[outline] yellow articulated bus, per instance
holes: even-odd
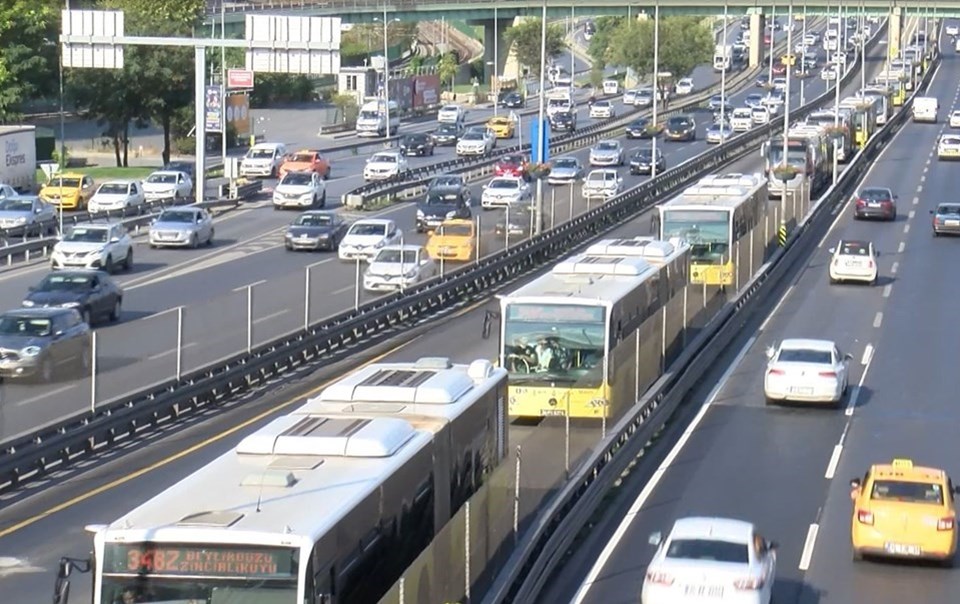
[[[567,415],[572,418],[614,418],[618,408],[631,405],[662,372],[664,350],[669,350],[681,335],[683,294],[686,285],[690,249],[683,241],[665,242],[650,241],[627,256],[580,254],[557,264],[550,272],[500,298],[501,313],[500,365],[508,369],[509,416],[529,418]]]
[[[765,219],[768,195],[767,179],[760,174],[711,175],[659,206],[660,240],[684,239],[691,247],[690,282],[696,284],[719,285],[734,285],[736,271],[735,244]]]
[[[862,98],[854,97],[846,97],[839,105],[840,110],[847,109],[851,112],[852,122],[854,129],[856,146],[861,149],[865,147],[867,143],[877,129],[876,118],[876,111],[873,106],[875,101],[868,101]]]

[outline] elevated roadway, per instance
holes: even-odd
[[[283,246],[283,232],[296,213],[274,212],[267,201],[260,208],[246,208],[226,215],[216,223],[216,244],[208,250],[151,249],[139,239],[133,271],[116,276],[125,291],[123,320],[118,324],[99,326],[97,334],[98,376],[94,394],[89,378],[61,380],[49,385],[17,384],[8,385],[8,406],[0,418],[0,442],[91,406],[93,401],[102,402],[175,377],[177,368],[178,307],[183,306],[181,371],[185,373],[247,349],[248,338],[248,304],[252,309],[250,342],[255,346],[302,327],[307,316],[313,322],[354,307],[358,272],[354,263],[341,263],[333,253],[288,253]],[[29,286],[38,282],[47,271],[46,263],[0,273],[0,308],[18,307]],[[555,207],[556,224],[587,210],[591,205],[581,198],[580,186],[548,188],[545,208]],[[394,219],[405,234],[406,243],[425,243],[426,236],[415,233],[415,205],[406,203],[368,214],[346,214],[347,218],[374,217]],[[698,115],[699,139],[693,143],[661,143],[669,168],[705,151],[704,131],[711,119],[709,112]],[[359,184],[362,158],[335,163],[333,177],[327,199],[332,202],[339,193]],[[496,223],[504,217],[501,211],[484,212],[475,207],[484,234],[483,251],[490,254],[502,249],[507,239],[494,233]],[[707,86],[719,76],[704,68],[695,74],[698,87]],[[821,94],[825,84],[818,78],[808,81],[806,99]],[[411,161],[414,166],[448,158],[453,151],[438,149],[437,157]],[[648,176],[631,176],[623,169],[625,189],[646,180]],[[627,141],[619,135],[627,152],[649,145],[650,141]],[[731,103],[737,106],[751,89],[730,95]],[[586,167],[589,149],[572,152]],[[474,199],[480,202],[482,182],[471,184]],[[579,109],[579,124],[589,123],[585,106]],[[373,294],[360,291],[360,303],[370,300]],[[306,272],[310,274],[309,305],[306,290]],[[456,268],[452,262],[444,270]],[[252,286],[249,301],[247,286]]]
[[[112,520],[234,446],[242,436],[276,415],[286,411],[323,386],[323,381],[343,374],[347,364],[328,368],[310,377],[274,388],[268,393],[241,406],[215,410],[208,414],[209,421],[199,421],[171,435],[160,434],[145,442],[133,443],[117,452],[116,457],[51,477],[51,487],[33,496],[9,499],[0,513],[0,557],[13,557],[4,590],[15,601],[34,601],[27,596],[46,594],[57,559],[62,555],[84,556],[90,547],[90,537],[81,530],[84,525]],[[441,321],[424,326],[413,335],[353,361],[410,359],[425,356],[447,356],[456,361],[497,357],[496,337],[484,341],[480,336],[485,311],[497,308],[495,302],[482,302]],[[537,503],[559,483],[564,473],[564,423],[556,417],[534,425],[511,425],[510,444],[523,447],[521,513],[527,521],[535,511]],[[572,423],[570,457],[573,466],[599,438],[601,427],[594,423]],[[610,236],[631,236],[650,232],[649,212],[617,228]],[[753,154],[729,166],[728,171],[754,172],[761,169],[761,159]],[[84,594],[89,587],[88,578],[79,576],[72,587],[75,594]],[[868,62],[868,70],[875,71],[880,63]]]
[[[953,241],[932,237],[929,212],[938,202],[956,199],[954,167],[936,160],[936,138],[948,129],[942,119],[938,125],[907,123],[865,176],[863,186],[887,186],[899,195],[899,217],[893,224],[853,221],[851,206],[839,213],[828,235],[796,276],[774,311],[742,345],[724,374],[705,379],[698,412],[647,483],[635,479],[591,538],[581,546],[541,601],[615,604],[637,601],[646,568],[654,551],[647,540],[652,531],[668,531],[675,520],[688,515],[711,515],[741,518],[758,524],[763,533],[780,544],[774,602],[858,604],[896,602],[951,603],[960,591],[960,573],[920,563],[853,562],[849,536],[852,510],[848,481],[863,474],[869,465],[904,456],[960,476],[955,386],[950,378],[958,335],[955,309],[960,290],[954,279],[946,278],[960,259],[960,251]],[[765,407],[762,394],[766,347],[793,336],[831,339],[852,356],[851,390],[842,410]],[[829,249],[842,239],[871,240],[879,250],[880,281],[874,287],[832,286],[828,281]],[[942,116],[957,108],[960,97],[960,56],[948,50],[928,94],[940,99]]]

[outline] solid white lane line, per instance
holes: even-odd
[[[850,394],[848,404],[845,410],[845,415],[848,417],[852,416],[857,406],[858,400],[874,357],[875,350],[872,345],[868,345],[863,357],[862,362],[864,366],[860,379],[857,385]],[[869,350],[869,356],[866,354]]]
[[[571,601],[571,604],[582,604],[592,585],[597,579],[628,530],[632,522],[643,507],[664,475],[699,425],[722,388],[740,364],[743,358],[756,340],[756,336],[752,336],[746,343],[710,393],[705,403],[652,476],[631,506],[593,565]]]
[[[803,548],[799,565],[799,570],[803,571],[807,571],[809,568],[819,529],[819,525],[817,523],[813,523],[809,527],[805,543]]]
[[[883,290],[882,295],[885,299],[889,297],[892,290],[892,284],[888,284],[884,286]]]
[[[777,303],[770,314],[766,317],[759,328],[760,332],[764,331],[767,326],[769,322],[777,313],[782,305],[787,299],[794,289],[795,284],[791,284],[779,301]]]
[[[253,321],[255,325],[260,323],[265,322],[284,315],[288,313],[290,309],[284,309],[258,318]]]
[[[894,262],[891,267],[891,272],[892,274],[896,274],[898,270],[899,264],[898,262]]]
[[[905,242],[900,242],[898,246],[898,253],[903,253],[903,252],[905,249]]]
[[[825,473],[825,479],[831,480],[834,478],[843,448],[843,444],[837,444],[834,448]]]
[[[25,406],[48,397],[52,397],[57,394],[69,391],[74,387],[67,384],[67,386],[63,386],[36,396],[21,400],[16,402],[14,406]]]
[[[333,295],[337,295],[348,292],[352,292],[356,289],[356,285],[352,284],[338,289],[330,293]]]
[[[879,328],[881,326],[883,318],[883,313],[882,311],[878,311],[875,316],[873,323],[873,327],[875,328]]]
[[[867,344],[864,350],[861,360],[861,365],[865,366],[869,364],[872,358],[874,352],[874,348],[872,344]]]

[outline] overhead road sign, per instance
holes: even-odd
[[[70,68],[122,69],[124,64],[124,49],[122,45],[107,42],[115,38],[122,38],[124,34],[124,15],[122,11],[62,10],[62,33],[66,36],[81,36],[102,39],[106,42],[83,44],[63,43],[62,66]]]
[[[246,17],[246,40],[252,43],[246,54],[246,68],[250,71],[264,73],[291,73],[321,75],[340,73],[341,19],[324,17],[294,17],[270,15],[248,15]]]

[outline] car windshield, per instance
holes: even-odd
[[[397,157],[391,154],[377,154],[371,157],[371,163],[397,163]]]
[[[802,349],[782,349],[778,356],[777,361],[784,362],[789,362],[819,364],[832,365],[832,355],[831,351]]]
[[[302,186],[311,184],[312,180],[312,174],[305,172],[291,172],[286,174],[280,184],[283,185],[287,185]]]
[[[618,143],[611,141],[602,141],[595,146],[595,149],[601,151],[614,151],[618,149]]]
[[[426,142],[428,136],[421,134],[414,134],[412,135],[407,135],[405,138],[405,144],[420,144]]]
[[[938,207],[936,213],[939,215],[955,216],[960,216],[960,205],[942,205]]]
[[[164,223],[194,223],[196,214],[194,212],[181,210],[169,210],[163,212],[158,218],[157,222]]]
[[[103,243],[108,241],[108,231],[104,229],[81,227],[75,227],[68,231],[64,237],[64,241],[79,242],[90,242]]]
[[[50,335],[51,331],[51,320],[44,318],[37,318],[13,315],[0,316],[0,334],[5,335],[34,336],[44,337]]]
[[[413,265],[417,263],[417,250],[406,250],[392,249],[386,249],[380,251],[374,260],[377,263],[401,263]]]
[[[463,182],[461,177],[457,176],[440,176],[433,179],[430,184],[430,188],[449,187],[460,186]]]
[[[515,189],[519,188],[519,184],[517,181],[510,179],[493,179],[489,184],[489,188],[494,189]]]
[[[298,153],[293,156],[290,161],[293,163],[313,163],[316,157],[312,154],[306,153]]]
[[[247,157],[253,159],[269,159],[273,157],[273,150],[264,148],[255,148],[248,151]]]
[[[672,117],[667,122],[667,126],[670,128],[685,128],[690,126],[692,124],[688,118],[678,117]]]
[[[607,172],[593,172],[588,175],[587,180],[589,182],[603,182],[610,181],[614,180],[614,174]]]
[[[459,193],[430,193],[423,202],[427,205],[441,205],[448,206],[454,204],[459,200]]]
[[[168,184],[172,184],[176,182],[176,175],[167,173],[163,174],[155,173],[149,176],[147,180],[148,183]]]
[[[577,166],[577,160],[573,158],[561,158],[554,160],[553,168],[570,168],[575,169]]]
[[[319,227],[331,226],[333,223],[333,219],[331,216],[323,214],[307,214],[299,216],[295,221],[294,224],[298,226]]]
[[[749,553],[747,544],[713,539],[675,539],[671,541],[665,556],[672,559],[699,560],[743,564],[747,564],[749,560]]]
[[[464,224],[441,224],[437,231],[437,234],[447,236],[468,237],[473,235],[473,229],[472,225]]]
[[[594,107],[609,107],[610,105],[611,104],[607,101],[601,100],[599,100],[594,102]]]
[[[459,106],[447,105],[449,106],[444,106],[441,110],[441,111],[446,112],[457,112],[459,108],[457,107]]]
[[[642,128],[647,127],[648,123],[646,119],[641,118],[635,120],[630,124],[629,128]]]
[[[502,165],[517,166],[523,163],[523,157],[516,155],[509,155],[502,158],[499,163]]]
[[[67,177],[62,178],[58,177],[54,177],[49,184],[53,186],[61,187],[66,188],[80,188],[80,179]]]
[[[636,151],[634,158],[640,160],[650,160],[653,154],[651,149],[641,149]]]
[[[483,140],[485,135],[481,132],[475,131],[467,131],[463,136],[461,140],[467,140],[471,141],[478,140]]]
[[[841,255],[864,256],[869,256],[869,249],[867,245],[861,242],[854,242],[844,242],[841,244],[839,254]]]
[[[892,196],[889,191],[882,189],[863,189],[860,194],[861,199],[869,201],[883,201],[890,200]]]
[[[451,124],[447,124],[439,127],[436,131],[439,134],[455,134],[457,131],[457,127]]]
[[[359,223],[355,223],[350,229],[348,234],[370,236],[384,236],[386,233],[387,226],[383,224]]]
[[[28,199],[6,198],[8,199],[0,200],[0,211],[23,212],[30,212],[32,209],[32,201]]]
[[[916,482],[889,480],[875,480],[871,492],[871,500],[917,503],[939,505],[943,505],[943,489],[940,484],[923,482]]]
[[[40,282],[36,289],[40,291],[77,291],[90,290],[92,279],[91,275],[77,274],[72,274],[54,273],[49,275]]]
[[[107,183],[102,185],[101,185],[97,192],[99,194],[127,194],[129,185],[122,183]]]

